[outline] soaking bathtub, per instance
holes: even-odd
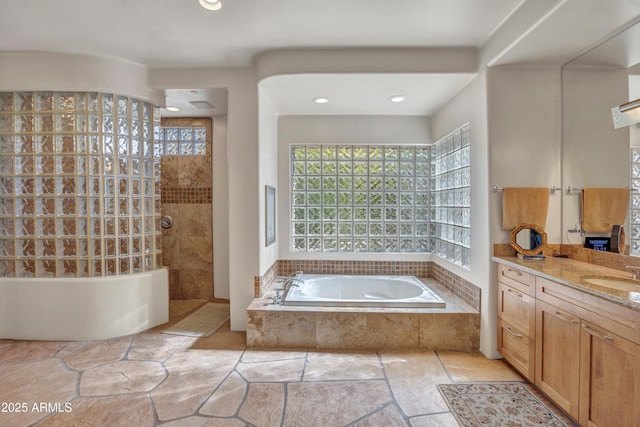
[[[282,305],[372,307],[445,308],[445,301],[425,284],[415,277],[411,276],[382,276],[360,275],[327,275],[303,274],[296,277],[283,296]]]

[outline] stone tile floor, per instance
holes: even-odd
[[[253,350],[245,348],[245,333],[230,331],[228,323],[210,337],[200,339],[161,333],[168,325],[163,325],[135,335],[101,341],[81,342],[47,342],[0,340],[0,421],[1,426],[213,426],[277,426],[432,427],[457,425],[436,388],[439,383],[479,381],[507,381],[522,380],[520,376],[501,360],[487,360],[482,354],[416,350],[355,351]],[[174,324],[206,301],[171,301],[169,322]]]

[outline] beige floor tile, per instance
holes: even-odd
[[[163,427],[245,427],[246,423],[238,419],[228,419],[212,418],[193,416],[162,424]]]
[[[69,342],[66,346],[56,353],[55,357],[58,358],[63,358],[73,353],[86,346],[88,342],[79,341],[77,342]]]
[[[248,392],[245,401],[238,414],[241,418],[258,427],[271,427],[280,426],[283,412],[284,398],[284,384],[274,383],[265,383],[263,384],[250,384]]]
[[[49,417],[37,426],[42,427],[94,426],[152,426],[154,422],[153,411],[148,396],[143,394],[138,395],[114,396],[95,398],[81,398],[71,402],[71,411],[67,413],[56,413]]]
[[[159,362],[144,361],[122,361],[114,363],[100,366],[84,371],[81,377],[79,390],[82,396],[102,396],[143,392],[150,391],[163,381],[167,375],[163,367]]]
[[[278,382],[301,381],[305,363],[305,359],[291,359],[278,361],[247,363],[243,362],[239,363],[236,369],[248,382]]]
[[[436,414],[417,417],[410,419],[410,423],[412,427],[459,427],[459,425],[451,413],[439,413],[441,414]]]
[[[334,352],[309,352],[303,378],[306,381],[331,380],[340,380],[377,379],[384,378],[381,364],[375,352],[342,352],[336,351]]]
[[[312,427],[341,426],[355,421],[378,410],[389,403],[392,397],[385,381],[381,380],[370,380],[368,381],[338,381],[290,383],[287,387],[287,404],[284,423],[284,427],[295,427],[299,426]]]
[[[451,383],[435,353],[430,351],[411,350],[406,351],[380,352],[387,377],[394,396],[404,414],[408,416],[413,416],[448,411],[447,405],[437,390],[436,384]]]
[[[235,366],[242,352],[232,351],[208,350],[190,350],[177,352],[164,364],[169,374],[168,378],[150,394],[156,407],[158,418],[162,421],[193,415],[198,408],[208,399],[211,394],[227,376]]]
[[[241,361],[244,362],[259,362],[274,361],[306,358],[307,354],[306,350],[301,351],[276,349],[278,350],[268,349],[247,349],[243,355]]]
[[[76,395],[76,385],[78,374],[68,370],[59,359],[54,358],[46,360],[9,366],[0,366],[0,402],[26,403],[26,412],[18,412],[0,413],[0,426],[26,426],[46,415],[46,414],[33,409],[33,405],[42,402],[59,403],[63,404],[72,400]]]
[[[108,340],[91,342],[82,348],[67,356],[63,359],[69,368],[76,370],[83,370],[102,365],[115,362],[122,359],[131,342],[131,336],[116,338]]]
[[[397,406],[393,405],[390,405],[358,422],[353,424],[354,427],[377,427],[381,426],[388,427],[407,427],[408,425]]]
[[[494,360],[488,359],[481,353],[449,352],[439,352],[437,353],[445,368],[451,377],[455,382],[496,381],[523,381],[522,377],[511,368],[507,363],[500,359]]]
[[[166,334],[159,332],[147,332],[133,337],[133,341],[130,349],[127,355],[127,360],[151,360],[164,361],[179,348],[186,340],[185,336]]]
[[[88,425],[183,426],[207,426],[240,427],[250,423],[256,426],[285,426],[326,427],[350,425],[361,427],[371,426],[454,427],[456,423],[436,388],[436,384],[458,381],[510,381],[521,379],[505,362],[485,359],[480,353],[436,352],[425,350],[389,351],[356,350],[246,349],[245,333],[232,332],[228,322],[209,338],[184,337],[162,333],[166,324],[132,336],[100,341],[70,342],[45,342],[0,340],[0,402],[23,401],[30,403],[71,404],[72,412],[51,413],[32,411],[22,414],[0,414],[0,426],[42,425],[47,426]],[[173,323],[205,304],[205,300],[170,302]],[[325,338],[339,347],[342,338],[348,338],[347,346],[358,345],[362,337],[355,328],[342,337],[327,330]],[[336,319],[328,315],[327,326]],[[99,396],[77,396],[78,392]]]
[[[16,341],[11,345],[0,349],[0,366],[31,362],[51,358],[67,344],[66,342],[48,341]]]
[[[231,373],[220,386],[200,409],[200,413],[206,415],[222,417],[229,417],[234,415],[240,406],[247,391],[247,384],[241,376],[235,372]]]
[[[240,350],[246,349],[246,332],[242,331],[230,331],[230,322],[228,321],[220,327],[215,333],[208,337],[203,337],[196,340],[190,347],[190,349],[217,349]]]
[[[18,342],[18,341],[6,339],[0,339],[0,349],[8,347]]]

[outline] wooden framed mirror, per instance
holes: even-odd
[[[519,253],[525,255],[537,255],[542,252],[547,243],[547,234],[543,229],[533,224],[522,224],[514,229],[511,233],[510,245]]]

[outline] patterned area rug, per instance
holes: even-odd
[[[164,330],[163,333],[199,337],[207,337],[211,335],[225,323],[230,317],[230,313],[229,304],[211,303],[207,303],[195,311],[191,314],[174,325]]]
[[[528,384],[521,382],[503,382],[495,383],[441,384],[437,386],[454,416],[460,425],[464,427],[489,426],[503,426],[507,427],[524,426],[532,426],[567,427],[576,425],[550,402]]]

